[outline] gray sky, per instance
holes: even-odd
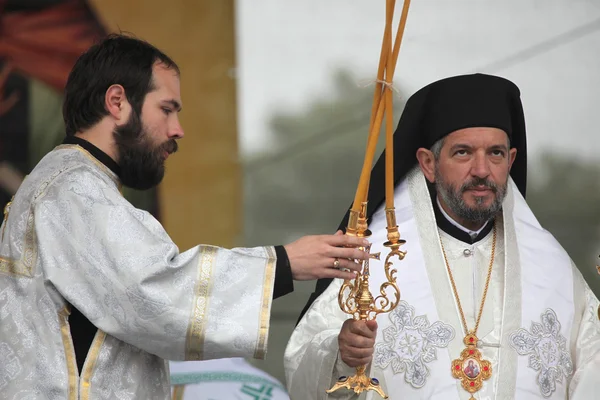
[[[600,119],[600,0],[412,0],[405,35],[396,70],[396,81],[411,94],[424,85],[447,76],[478,71],[501,75],[512,80],[520,87],[525,110],[530,154],[534,156],[543,148],[563,150],[588,158],[595,157],[600,147],[598,130]],[[384,24],[385,0],[237,0],[237,35],[239,126],[241,151],[244,156],[268,147],[268,116],[277,109],[302,110],[310,99],[327,95],[331,89],[330,83],[334,70],[346,67],[360,79],[373,79],[376,74]],[[403,1],[398,0],[396,14],[398,19]]]

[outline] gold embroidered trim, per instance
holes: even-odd
[[[58,313],[60,324],[66,362],[68,374],[68,382],[69,386],[68,391],[68,400],[77,400],[78,396],[78,373],[75,355],[68,319],[70,312],[69,307],[65,307]]]
[[[176,385],[173,387],[172,400],[182,400],[183,398],[184,393],[185,389],[185,385]]]
[[[34,226],[34,215],[33,210],[30,210],[30,213],[28,217],[25,238],[25,242],[24,251],[22,257],[22,262],[29,274],[29,276],[33,276],[33,270],[37,260],[37,253],[36,238]]]
[[[5,205],[3,215],[4,213],[3,220],[1,229],[0,240],[1,242],[4,238],[4,234],[9,213],[11,205],[14,199],[14,196],[12,196],[11,200]]]
[[[270,305],[271,307],[276,261],[276,254],[274,248],[270,247],[266,248],[269,258],[266,266],[263,287],[262,303],[260,312],[259,333],[259,337],[254,354],[254,358],[259,359],[264,359],[266,355],[270,318]]]
[[[89,400],[91,380],[96,364],[100,350],[104,342],[106,337],[106,333],[100,330],[97,330],[96,334],[84,363],[82,376],[81,377],[80,400]]]
[[[30,211],[27,221],[23,254],[20,260],[16,260],[0,257],[0,272],[1,272],[11,275],[17,275],[27,277],[33,277],[33,271],[37,258],[37,248],[35,244],[34,216],[32,211]]]
[[[113,180],[115,184],[117,184],[120,188],[120,181],[116,175],[105,165],[102,163],[86,150],[82,147],[78,145],[72,144],[64,144],[56,147],[55,150],[66,149],[72,149],[80,151],[83,155],[95,164]]]
[[[26,273],[21,262],[17,260],[12,260],[4,258],[0,258],[0,272],[10,275],[20,275],[24,276],[31,277],[30,275]]]
[[[203,356],[204,338],[206,326],[206,316],[209,304],[209,299],[212,283],[212,272],[215,255],[217,250],[215,247],[207,246],[202,248],[199,260],[198,276],[196,284],[195,293],[186,340],[185,360],[201,360]]]
[[[37,254],[36,237],[34,227],[34,221],[33,204],[41,197],[45,194],[45,191],[52,182],[61,174],[73,166],[67,166],[57,170],[47,179],[41,183],[34,193],[29,213],[25,235],[25,240],[23,253],[20,260],[17,260],[0,257],[0,272],[12,275],[17,275],[27,277],[33,277],[33,272],[37,259]],[[78,146],[62,145],[55,149],[67,148],[80,149],[86,155],[86,151]],[[103,168],[107,168],[102,165]]]

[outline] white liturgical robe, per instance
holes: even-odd
[[[583,400],[600,398],[600,322],[598,318],[599,303],[566,253],[549,233],[540,226],[511,179],[501,216],[496,219],[497,239],[490,285],[477,335],[482,358],[491,362],[492,375],[473,396],[477,400],[540,399]],[[438,230],[429,193],[423,175],[417,167],[395,190],[396,215],[401,235],[407,242],[403,247],[407,254],[403,262],[393,258],[402,300],[392,312],[377,316],[378,328],[373,360],[366,372],[378,380],[391,400],[420,399],[441,400],[467,400],[471,396],[451,374],[452,361],[460,358],[465,334],[442,252],[443,243],[469,329],[473,329],[483,293],[491,256],[493,232],[471,245]],[[342,323],[349,317],[340,310],[337,299],[342,281],[334,280],[309,308],[293,333],[286,349],[285,362],[288,389],[292,399],[312,400],[339,399],[355,399],[359,396],[343,388],[329,395],[324,391],[333,386],[339,377],[353,375],[355,371],[340,359],[337,339]],[[378,209],[370,223],[372,252],[381,252],[383,260],[389,251],[381,245],[386,239],[386,224],[384,212]],[[372,259],[370,286],[375,296],[380,285],[385,280],[382,263]],[[476,376],[482,368],[475,362],[470,365],[463,363],[464,371]],[[369,392],[360,398],[377,399],[377,394]]]
[[[170,399],[170,389],[168,360],[198,360],[225,357],[264,357],[266,351],[276,258],[272,247],[230,250],[201,245],[181,253],[158,222],[148,213],[135,208],[121,195],[116,175],[78,145],[62,145],[47,155],[25,180],[15,197],[2,230],[0,255],[0,398],[12,400],[80,399],[85,400]],[[82,370],[78,371],[68,319],[72,305],[98,328]]]

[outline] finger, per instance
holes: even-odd
[[[343,236],[344,234],[342,230],[338,230],[335,234],[335,236]]]
[[[327,275],[326,273],[324,277],[329,278],[334,278],[346,280],[351,280],[355,278],[357,278],[356,277],[355,273],[346,271],[333,269],[329,269]]]
[[[378,325],[376,320],[368,320],[370,321],[366,321],[366,325],[371,331],[376,332]]]
[[[345,347],[344,346],[343,351],[343,352],[347,357],[352,358],[359,359],[368,358],[372,356],[374,352],[374,347],[368,348]]]
[[[345,248],[331,247],[329,251],[332,258],[337,258],[342,259],[352,259],[365,260],[369,259],[369,255],[367,252],[353,248]]]
[[[350,357],[346,357],[342,355],[342,359],[346,365],[353,368],[361,366],[367,365],[371,362],[372,358],[372,357],[358,359]]]
[[[347,269],[351,271],[353,271],[360,272],[362,268],[362,264],[354,261],[343,259],[338,259],[339,263],[339,267],[337,268],[343,269]]]
[[[340,345],[348,348],[365,349],[369,349],[374,347],[375,343],[375,338],[369,338],[356,334],[351,333],[345,336],[340,339],[341,341]]]
[[[355,321],[355,323],[351,324],[349,327],[350,332],[356,335],[357,335],[361,336],[365,338],[374,339],[376,336],[376,331],[371,330],[368,326],[367,327],[366,321]]]
[[[345,235],[325,235],[325,241],[329,244],[333,246],[345,246],[354,247],[367,246],[371,243],[366,239],[353,236]]]
[[[351,280],[356,277],[354,272],[345,271],[330,267],[328,267],[316,271],[317,278],[334,278]]]

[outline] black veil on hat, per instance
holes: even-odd
[[[410,97],[405,106],[394,135],[394,183],[396,187],[418,163],[416,153],[419,148],[430,148],[439,140],[457,130],[473,127],[489,127],[501,129],[506,132],[510,140],[510,148],[517,148],[517,155],[511,169],[510,174],[521,194],[525,197],[527,168],[526,133],[524,115],[518,87],[508,79],[478,73],[447,78],[431,83],[418,91]],[[369,223],[374,213],[385,200],[385,153],[382,153],[371,172],[368,199],[367,216]],[[300,319],[312,303],[327,287],[332,279],[319,279],[315,290],[301,314]],[[350,215],[347,211],[338,229],[345,230]]]

